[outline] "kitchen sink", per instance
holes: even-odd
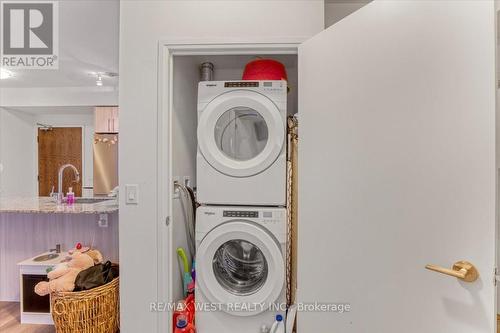
[[[111,200],[107,198],[76,198],[75,201],[76,204],[93,204],[102,202]]]
[[[34,258],[33,261],[38,262],[40,262],[54,259],[60,256],[56,253],[49,253],[51,254],[47,254],[41,255],[39,256]]]

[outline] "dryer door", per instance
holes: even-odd
[[[255,175],[267,169],[277,158],[284,147],[285,139],[285,124],[279,109],[270,99],[257,92],[238,90],[220,95],[209,103],[202,112],[198,125],[198,143],[200,151],[208,163],[220,172],[232,177],[247,177]]]
[[[200,245],[197,252],[197,282],[199,290],[203,293],[212,304],[207,305],[237,316],[250,316],[258,314],[273,306],[278,310],[285,305],[276,303],[284,288],[285,280],[285,265],[280,246],[271,234],[256,224],[246,221],[233,221],[222,225],[209,232]]]

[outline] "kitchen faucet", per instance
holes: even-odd
[[[56,248],[54,249],[50,249],[49,252],[61,253],[61,244],[56,244]]]
[[[64,196],[63,189],[62,190],[63,184],[63,174],[66,168],[72,168],[74,172],[75,176],[75,181],[77,184],[80,180],[80,175],[78,170],[74,165],[70,164],[65,164],[59,168],[58,175],[58,187],[57,200],[57,204],[62,204]]]

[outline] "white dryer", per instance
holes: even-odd
[[[196,296],[197,307],[196,318],[197,333],[251,333],[260,332],[263,326],[270,328],[278,314],[286,316],[286,291],[285,284],[287,238],[286,233],[286,210],[282,208],[267,208],[208,206],[203,206],[197,209],[197,228],[196,232],[197,250],[196,263],[197,267]]]
[[[284,206],[286,201],[286,156],[287,86],[286,81],[208,81],[199,83],[198,98],[198,126],[197,181],[198,201],[203,204],[244,205]]]

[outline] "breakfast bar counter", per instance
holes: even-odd
[[[0,198],[0,213],[42,213],[49,214],[53,213],[60,214],[103,214],[112,213],[118,211],[118,203],[116,199],[88,198],[78,198],[76,203],[71,205],[63,204],[57,204],[51,197],[45,197],[27,198],[17,197],[15,198]]]

